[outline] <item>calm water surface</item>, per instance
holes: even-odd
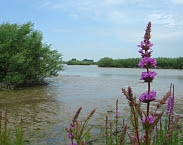
[[[126,88],[131,85],[134,95],[138,96],[146,90],[146,84],[139,80],[140,75],[143,69],[115,68],[99,68],[96,66],[69,66],[65,65],[65,71],[59,73],[58,77],[48,79],[51,85],[21,89],[20,90],[0,91],[0,110],[3,111],[8,108],[9,127],[12,128],[19,123],[21,116],[24,121],[24,128],[26,140],[26,144],[35,145],[65,145],[67,141],[64,129],[71,120],[76,110],[82,105],[83,109],[80,115],[80,119],[84,118],[93,108],[97,109],[90,123],[96,126],[104,125],[105,121],[105,116],[115,109],[115,102],[118,97],[119,101],[120,117],[127,117],[128,107],[127,102],[121,92],[121,88]],[[168,70],[160,69],[155,71],[157,71],[158,75],[152,84],[152,89],[157,91],[158,95],[157,98],[161,98],[168,91],[170,83],[175,83],[176,107],[176,111],[182,115],[183,109],[182,105],[183,101],[183,70]],[[95,134],[100,133],[100,130],[94,129]]]

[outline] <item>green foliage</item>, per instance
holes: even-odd
[[[101,59],[97,63],[99,67],[109,67],[126,68],[134,68],[138,67],[138,64],[140,60],[140,58],[136,58],[120,59],[114,59],[106,57]],[[178,57],[180,58],[159,58],[155,59],[157,60],[157,66],[158,68],[169,69],[183,69],[183,57]]]
[[[138,67],[137,65],[140,60],[139,58],[135,58],[121,59],[114,59],[106,57],[101,59],[100,59],[97,64],[98,64],[99,67],[111,67],[126,68],[131,68]]]
[[[182,131],[180,128],[178,128],[174,130],[173,129],[171,135],[167,136],[169,127],[169,119],[168,119],[170,116],[166,118],[165,118],[164,122],[160,124],[160,128],[156,133],[156,137],[154,143],[154,145],[166,145],[164,144],[171,145],[181,145],[183,144],[183,140]]]
[[[21,120],[20,126],[16,129],[16,133],[14,143],[14,145],[24,145],[25,140],[24,142],[23,131],[22,126],[22,122]]]
[[[100,59],[97,64],[98,64],[99,67],[113,67],[113,59],[108,57],[103,57],[105,58]]]
[[[66,63],[69,65],[89,65],[93,64],[93,63],[86,61],[72,60],[70,60]]]
[[[118,98],[116,101],[116,110],[115,119],[114,121],[112,120],[109,121],[108,118],[108,116],[106,116],[106,131],[105,135],[106,141],[106,145],[125,145],[126,143],[126,138],[125,138],[127,131],[126,133],[127,129],[127,125],[125,125],[124,120],[123,118],[123,123],[121,123],[119,121],[119,117],[118,102]],[[115,129],[111,128],[114,127],[111,125],[115,124]],[[122,124],[122,126],[120,125]]]
[[[157,66],[158,68],[171,69],[183,69],[183,57],[179,57],[177,58],[159,58],[155,59],[157,60]]]
[[[51,50],[50,47],[52,45],[48,45],[42,42],[43,37],[41,32],[33,29],[33,23],[29,22],[21,25],[16,24],[4,23],[0,25],[0,82],[6,85],[5,87],[11,86],[12,87],[16,87],[21,85],[30,84],[37,82],[44,79],[44,78],[52,76],[56,76],[58,71],[62,70],[63,66],[62,65],[62,55],[55,50]]]

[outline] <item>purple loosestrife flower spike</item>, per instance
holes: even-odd
[[[149,40],[151,36],[150,37],[151,27],[151,22],[149,22],[147,26],[146,31],[144,37],[144,41],[149,42]]]
[[[148,40],[152,37],[150,36],[151,28],[151,22],[149,22],[146,29],[144,37],[144,41],[142,41],[140,45],[137,46],[141,48],[138,52],[141,54],[142,58],[139,62],[138,65],[138,66],[142,68],[146,68],[146,72],[142,72],[141,77],[140,79],[143,80],[148,83],[148,85],[147,92],[143,93],[140,97],[139,100],[144,103],[147,103],[146,117],[143,117],[142,120],[141,120],[144,125],[148,127],[150,125],[154,123],[154,117],[149,115],[150,102],[156,100],[156,93],[155,91],[151,91],[151,87],[150,84],[154,78],[157,74],[156,72],[152,71],[150,71],[151,66],[152,67],[156,68],[157,60],[153,58],[151,58],[151,53],[153,52],[151,48],[154,45]],[[145,130],[145,144],[148,145],[149,143],[149,131],[147,127]]]
[[[118,98],[116,101],[116,118],[120,117],[119,116],[118,103]]]
[[[172,96],[171,95],[168,99],[167,108],[166,107],[167,111],[166,109],[168,115],[173,115],[174,101],[174,97]]]
[[[171,89],[172,89],[172,83],[170,87],[171,95],[172,96],[169,96],[167,105],[167,109],[166,107],[167,111],[166,109],[168,115],[170,115],[172,120],[173,120],[173,116],[174,102],[175,101],[174,94],[174,84],[173,87],[173,93]]]
[[[148,103],[152,101],[156,100],[156,91],[153,90],[149,92],[146,92],[142,94],[141,95],[139,99],[141,102]]]
[[[142,121],[143,125],[144,124],[148,123],[148,125],[152,125],[154,122],[154,117],[151,115],[147,117],[143,117],[141,121]]]

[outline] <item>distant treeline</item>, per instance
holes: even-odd
[[[80,60],[72,59],[73,60],[69,60],[69,61],[65,63],[68,65],[92,65],[97,63],[92,60],[89,60],[85,59],[81,61]]]
[[[110,67],[127,68],[134,68],[138,67],[138,64],[141,59],[142,58],[136,58],[120,59],[114,59],[107,57],[100,59],[97,64],[100,67]],[[157,62],[157,68],[172,69],[183,69],[183,57],[173,58],[164,58],[160,57],[162,58],[156,58]]]

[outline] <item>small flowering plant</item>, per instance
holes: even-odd
[[[93,128],[91,127],[88,129],[86,129],[87,124],[90,119],[94,114],[96,110],[97,109],[93,109],[86,119],[85,118],[84,123],[79,124],[79,121],[77,120],[80,113],[82,109],[82,107],[81,107],[77,110],[76,114],[75,114],[71,124],[66,128],[67,134],[67,136],[70,140],[72,142],[67,145],[84,145],[89,141],[90,137],[90,130]]]
[[[108,116],[106,116],[106,131],[105,135],[106,139],[106,145],[125,145],[126,143],[125,137],[127,132],[127,124],[126,126],[124,119],[121,126],[121,123],[119,123],[119,113],[118,102],[118,98],[116,101],[116,106],[115,119],[113,123],[112,121],[108,119]],[[113,127],[113,124],[115,124],[115,127]]]

